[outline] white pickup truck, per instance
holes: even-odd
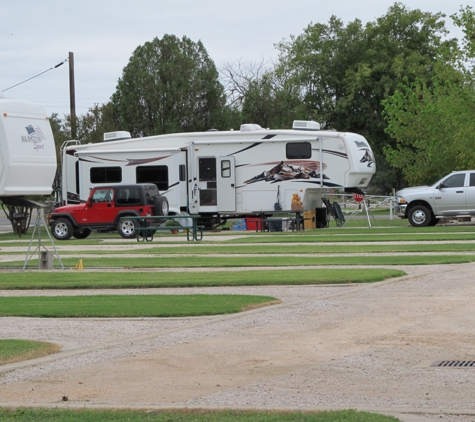
[[[437,224],[441,218],[475,216],[475,170],[469,171],[459,171],[453,172],[443,178],[431,186],[422,186],[402,189],[396,193],[397,200],[396,211],[397,215],[401,218],[408,218],[411,225],[417,227],[433,226]]]

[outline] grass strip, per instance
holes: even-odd
[[[227,256],[211,257],[207,256],[165,257],[158,255],[154,257],[88,257],[83,259],[83,263],[86,268],[102,268],[106,267],[127,268],[240,268],[248,267],[307,266],[350,265],[423,265],[446,264],[466,263],[475,261],[475,255],[415,255],[349,256],[350,255],[328,256],[269,256],[264,258],[260,256],[247,256],[243,257]],[[62,258],[63,265],[68,268],[73,268],[82,256],[78,254],[77,258]],[[18,262],[11,261],[2,263],[2,267],[6,268],[19,266]],[[33,269],[38,269],[37,260],[32,259],[26,268]],[[57,259],[54,265],[58,265]]]
[[[16,362],[40,357],[59,352],[61,346],[51,343],[27,340],[9,339],[2,339],[0,342],[0,365],[3,365]]]
[[[452,241],[460,240],[471,241],[475,240],[475,233],[417,233],[409,235],[405,233],[389,233],[387,229],[386,232],[381,234],[373,233],[350,233],[315,235],[313,230],[307,234],[283,233],[279,233],[271,236],[267,235],[255,236],[244,236],[226,240],[226,243],[297,243],[314,243],[337,242],[407,242]]]
[[[236,232],[225,230],[218,232],[204,232],[204,243],[209,235],[215,238],[230,236],[244,236],[253,238],[268,237],[282,238],[295,236],[302,237],[328,237],[347,235],[373,235],[384,234],[389,236],[393,236],[399,234],[404,234],[411,237],[426,234],[434,235],[467,234],[473,233],[473,226],[461,225],[447,226],[426,227],[416,228],[408,226],[404,227],[390,227],[386,226],[376,227],[345,227],[341,228],[333,227],[315,230],[308,230],[297,232],[275,232],[257,233],[254,231]],[[112,240],[120,244],[130,244],[131,242],[120,238],[117,233],[93,233],[86,239],[79,240],[74,238],[68,241],[61,241],[60,244],[73,244],[94,245],[103,244],[104,240]],[[6,246],[14,246],[23,243],[28,244],[33,230],[30,228],[28,233],[21,238],[10,232],[0,233],[0,242]],[[176,244],[178,239],[184,244],[190,243],[186,241],[186,235],[180,234],[173,237],[173,241],[167,243]],[[154,237],[162,243],[170,236],[165,233],[157,233]]]
[[[397,422],[398,418],[377,414],[352,410],[313,412],[250,411],[224,410],[177,410],[137,411],[129,410],[111,411],[107,410],[43,409],[36,409],[24,408],[16,409],[2,408],[0,412],[0,422],[7,422],[138,422]]]
[[[219,245],[213,244],[197,244],[192,246],[186,245],[175,247],[171,246],[167,247],[158,246],[146,248],[137,248],[128,251],[120,250],[112,250],[102,251],[102,253],[110,255],[118,255],[131,252],[138,255],[142,254],[175,255],[246,254],[260,255],[267,254],[283,255],[296,254],[321,254],[376,253],[405,252],[409,253],[416,252],[470,252],[475,251],[475,243],[396,244],[389,245],[385,244],[353,245],[342,244],[332,245],[318,243],[312,244],[296,244],[286,243],[284,248],[280,245],[268,245],[264,248],[259,245],[255,245],[223,244]],[[94,253],[98,253],[97,251],[79,250],[73,250],[63,249],[60,254],[65,255]],[[9,255],[18,255],[25,256],[25,251],[20,252],[3,252]]]
[[[399,270],[376,268],[378,269],[355,269],[350,271],[346,269],[277,270],[255,271],[229,271],[195,272],[191,274],[187,272],[94,272],[87,271],[67,272],[35,272],[33,276],[31,272],[12,272],[2,274],[0,281],[0,289],[75,289],[134,288],[189,287],[244,286],[271,285],[292,285],[368,283],[380,281],[390,278],[405,276],[405,272]]]
[[[93,317],[101,318],[126,317],[181,317],[230,314],[281,302],[277,299],[267,296],[237,295],[212,295],[196,294],[194,295],[103,295],[81,296],[38,296],[0,297],[0,317],[12,316],[23,317],[75,318],[80,317],[88,318]]]

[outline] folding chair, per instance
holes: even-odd
[[[327,209],[328,209],[330,214],[333,218],[335,221],[337,225],[337,227],[341,227],[346,223],[345,218],[341,210],[341,208],[337,202],[333,202],[333,204],[329,203],[331,202],[327,199],[328,198],[322,197],[322,201]]]

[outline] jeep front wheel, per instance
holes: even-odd
[[[51,229],[54,237],[58,240],[68,240],[72,237],[73,233],[73,227],[71,222],[67,219],[63,218],[60,218],[53,221]]]
[[[425,206],[417,205],[412,208],[409,212],[408,218],[410,223],[413,227],[425,227],[430,225],[432,217],[430,211]]]
[[[118,227],[118,231],[121,237],[125,239],[127,239],[135,237],[136,233],[135,228],[135,223],[133,220],[129,219],[123,219],[119,222]]]

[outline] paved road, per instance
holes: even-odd
[[[0,218],[0,232],[3,232],[12,231],[12,227],[10,222],[3,214]]]

